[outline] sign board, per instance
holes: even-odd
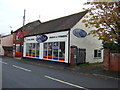
[[[40,43],[43,42],[44,42],[49,38],[47,36],[43,34],[44,35],[37,35],[36,37],[36,41]]]
[[[82,38],[86,37],[87,33],[85,30],[79,29],[74,29],[73,32],[74,35],[79,38]]]

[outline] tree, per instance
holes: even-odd
[[[89,35],[90,34],[94,34],[93,35],[98,37],[101,40],[103,40],[103,43],[109,43],[118,44],[116,45],[120,46],[120,1],[116,2],[88,2],[84,5],[90,5],[91,7],[86,9],[88,10],[88,11],[91,16],[89,17],[90,16],[86,16],[86,19],[85,19],[81,22],[85,23],[85,26],[90,28],[91,27],[95,27],[95,29],[90,31]]]

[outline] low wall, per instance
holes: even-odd
[[[104,52],[104,69],[107,70],[120,72],[120,53],[112,53],[109,49],[105,49]]]

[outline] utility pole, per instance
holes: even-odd
[[[24,12],[23,21],[23,27],[25,24],[25,14],[26,10],[24,8]]]

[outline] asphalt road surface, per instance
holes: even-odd
[[[0,59],[0,63],[2,64],[2,88],[78,88],[87,89],[85,90],[92,88],[118,88],[118,81],[113,79],[103,78],[91,76],[86,75],[82,75],[77,73],[70,72],[65,70],[59,70],[50,68],[37,65],[27,63],[23,62],[21,62],[18,60],[12,59],[14,58],[9,58],[5,57]]]

